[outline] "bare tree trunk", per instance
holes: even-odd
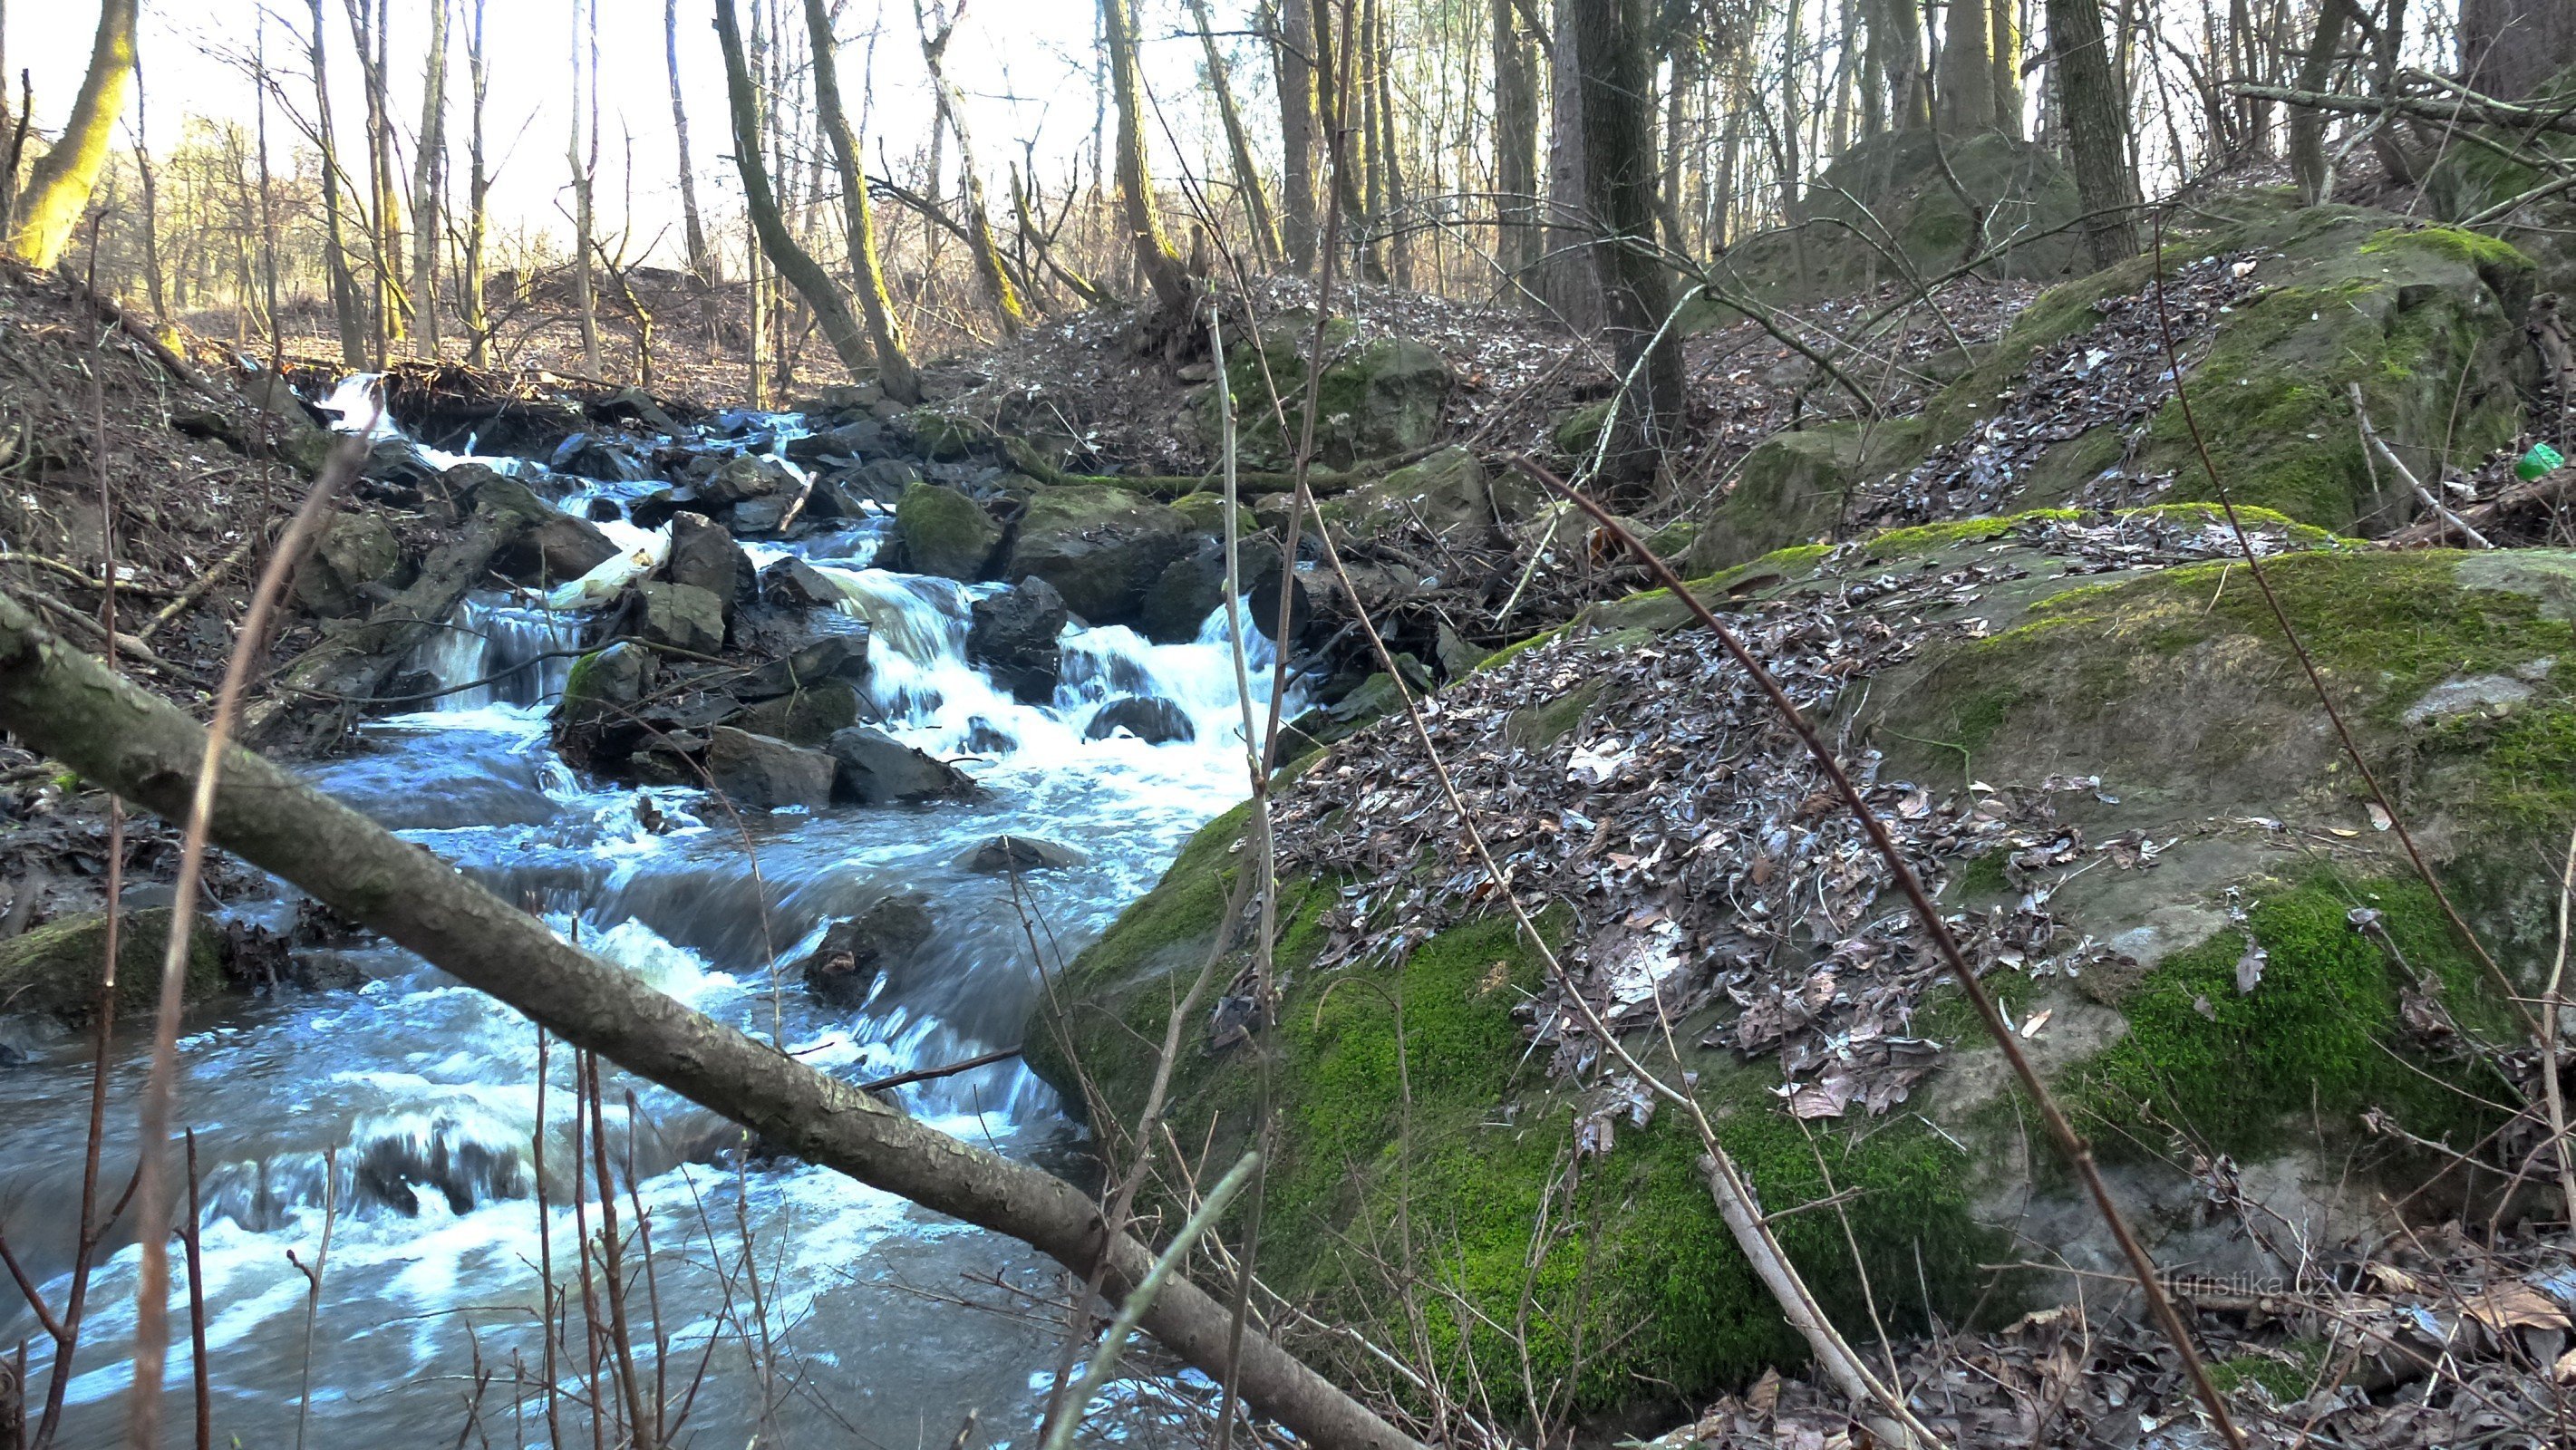
[[[1777,129],[1782,148],[1781,169],[1782,218],[1793,224],[1802,219],[1805,160],[1800,144],[1805,113],[1799,88],[1802,8],[1801,0],[1787,0],[1784,27],[1781,122]]]
[[[479,367],[488,365],[492,326],[486,306],[489,177],[485,152],[485,120],[489,73],[484,27],[486,0],[473,0],[472,23],[468,43],[471,101],[469,148],[468,217],[465,238],[460,316],[469,333],[469,364]]]
[[[402,274],[404,262],[399,199],[392,158],[392,128],[386,72],[390,25],[389,0],[345,0],[346,12],[360,66],[365,113],[370,214],[369,242],[372,261],[374,302],[371,311],[374,365],[381,371],[388,361],[391,344],[405,337],[408,305]]]
[[[1594,0],[1554,0],[1551,18],[1552,34],[1548,197],[1542,296],[1564,324],[1581,334],[1598,329],[1603,318],[1598,269],[1589,253],[1597,245],[1587,185],[1583,110],[1585,91],[1576,61],[1575,31],[1579,12]]]
[[[1140,275],[1164,310],[1176,317],[1190,305],[1191,285],[1181,260],[1165,236],[1152,190],[1146,150],[1144,105],[1138,64],[1136,31],[1130,0],[1099,0],[1117,118],[1116,173],[1124,222]]]
[[[1238,194],[1242,199],[1255,254],[1265,265],[1276,265],[1282,254],[1281,244],[1245,127],[1232,92],[1227,66],[1216,42],[1205,0],[1188,0],[1204,53],[1206,82],[1217,103],[1220,120],[1227,139]]]
[[[2576,7],[2567,0],[2461,0],[2458,28],[2461,68],[2470,86],[2497,99],[2512,100],[2530,96],[2559,71],[2576,62]]]
[[[431,0],[429,52],[425,64],[421,123],[417,134],[413,194],[413,294],[420,350],[435,360],[441,345],[439,268],[443,227],[441,199],[444,191],[447,150],[445,124],[449,27],[449,0]]]
[[[1888,88],[1890,126],[1899,131],[1931,125],[1930,96],[1924,61],[1924,37],[1914,0],[1879,0],[1872,15],[1873,55],[1878,57]]]
[[[689,126],[680,81],[677,21],[679,0],[665,0],[665,35],[670,97],[678,149],[678,181],[684,220],[684,237],[689,270],[702,285],[715,282],[715,272],[697,200],[689,138]]]
[[[2312,206],[2328,198],[2332,189],[2331,167],[2323,144],[2328,115],[2323,111],[2301,108],[2292,110],[2289,125],[2289,162],[2303,205]],[[2300,90],[2323,92],[2332,76],[2342,36],[2350,17],[2350,0],[2321,0],[2314,32],[2304,54],[2297,83]]]
[[[575,227],[574,291],[585,372],[594,379],[603,376],[592,258],[595,231],[594,194],[597,148],[596,112],[598,81],[595,45],[598,0],[573,0],[570,42],[570,94],[567,160],[574,195]],[[588,156],[583,145],[584,18],[587,13],[593,41],[587,71],[593,117]]]
[[[135,124],[131,139],[137,171],[141,209],[141,234],[148,300],[156,327],[166,327],[170,318],[167,280],[159,240],[160,227],[158,174],[148,145],[148,120],[139,53],[135,63]]]
[[[957,138],[965,201],[965,224],[979,287],[998,319],[1005,338],[1019,334],[1028,324],[1027,314],[999,255],[965,112],[963,96],[946,77],[943,57],[954,27],[953,14],[940,18],[935,33],[924,0],[914,0],[914,10],[924,59],[941,108]],[[816,36],[817,48],[829,42],[828,35]]]
[[[1498,232],[1497,261],[1508,283],[1517,288],[1526,287],[1543,245],[1538,227],[1537,126],[1538,80],[1535,51],[1516,0],[1493,0],[1491,15],[1495,95],[1494,116]]]
[[[1651,13],[1647,0],[1582,0],[1572,32],[1583,93],[1584,153],[1591,210],[1601,240],[1593,251],[1606,313],[1605,330],[1623,374],[1637,380],[1618,412],[1609,465],[1610,474],[1627,483],[1632,501],[1656,474],[1663,450],[1678,440],[1682,398],[1678,337],[1664,326],[1670,303],[1665,268],[1653,253],[1655,178]],[[1563,48],[1568,33],[1560,29],[1558,43]]]
[[[906,349],[902,326],[887,295],[858,140],[846,116],[837,74],[837,43],[821,0],[804,0],[814,59],[814,81],[818,120],[829,141],[843,195],[845,237],[857,296],[863,310],[877,377],[887,396],[910,405],[920,401],[919,380]]]
[[[1270,10],[1269,21],[1280,112],[1283,156],[1282,202],[1285,219],[1283,242],[1289,267],[1301,276],[1313,270],[1318,242],[1317,145],[1317,79],[1311,0],[1277,0]]]
[[[1409,289],[1413,286],[1413,251],[1405,216],[1407,203],[1392,84],[1393,57],[1392,26],[1385,4],[1372,0],[1370,31],[1366,38],[1372,57],[1373,111],[1377,124],[1374,150],[1381,179],[1381,207],[1377,215],[1377,230],[1384,239],[1392,260],[1391,276],[1396,285]]]
[[[341,196],[342,177],[333,126],[327,70],[323,0],[310,0],[311,30],[309,55],[316,95],[317,137],[328,242],[328,269],[344,367],[361,368],[368,353],[355,283],[350,271]]]
[[[746,194],[746,208],[761,250],[812,308],[842,366],[856,376],[880,362],[868,338],[837,286],[788,229],[773,193],[765,164],[758,106],[744,52],[734,0],[717,0],[715,21],[726,70],[736,163]],[[760,331],[760,306],[755,299],[753,333],[757,350]],[[757,300],[760,282],[755,270],[752,293]]]
[[[105,164],[116,124],[135,83],[137,0],[103,0],[87,71],[61,135],[30,172],[8,248],[20,260],[40,268],[51,268],[65,249]]]
[[[1989,6],[1981,0],[1953,0],[1948,11],[1948,24],[1942,38],[1937,88],[1938,128],[1944,135],[1965,137],[1987,129],[1994,125],[1997,109],[1993,86],[1995,57],[1988,35]]]
[[[2108,268],[2140,251],[2134,208],[2137,199],[2119,90],[2102,31],[2098,0],[2046,0],[2051,62],[2059,89],[2070,159],[2081,205],[2091,217],[2084,229],[2095,266]]]

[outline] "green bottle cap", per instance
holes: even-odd
[[[2526,483],[2535,481],[2558,469],[2566,460],[2559,451],[2546,442],[2537,442],[2519,459],[2515,470],[2517,478]]]

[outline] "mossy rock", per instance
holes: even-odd
[[[0,1011],[50,1015],[69,1025],[83,1025],[94,1018],[106,945],[107,917],[92,912],[48,922],[0,944]],[[118,1018],[129,1021],[148,1019],[157,1006],[171,919],[168,907],[125,912],[119,925],[116,996]],[[195,1003],[223,988],[219,935],[201,916],[194,919],[183,981],[183,1002]]]
[[[2050,906],[2066,945],[2088,935],[2111,949],[2080,974],[1993,974],[2014,1021],[2046,1021],[2026,1048],[2098,1144],[2139,1232],[2167,1258],[2217,1273],[2262,1268],[2206,1211],[2206,1186],[2165,1162],[2176,1130],[2240,1163],[2247,1183],[2303,1231],[2350,1231],[2382,1212],[2373,1191],[2430,1177],[2428,1156],[2362,1127],[2373,1107],[2428,1137],[2473,1144],[2497,1125],[2501,1084],[2410,1031],[2408,996],[2429,991],[2468,1033],[2515,1041],[2513,1014],[2366,810],[2352,772],[2241,562],[2075,573],[2037,541],[2067,513],[1900,530],[1852,548],[1785,548],[1693,583],[1720,610],[1789,597],[1863,622],[1849,586],[1878,577],[1995,566],[1973,601],[1910,601],[1879,622],[1921,632],[1918,651],[1847,690],[1827,732],[1881,752],[1877,780],[2031,785],[2052,774],[2100,774],[2101,792],[2060,795],[2059,820],[2094,843],[2135,831],[2164,846],[2153,871],[2102,866],[2061,884]],[[1282,887],[1277,1023],[1231,1051],[1210,1052],[1205,1017],[1185,1023],[1170,1095],[1173,1132],[1221,1166],[1270,1125],[1262,1252],[1270,1283],[1319,1312],[1413,1342],[1389,1262],[1442,1289],[1425,1300],[1431,1349],[1496,1386],[1524,1383],[1506,1326],[1526,1326],[1534,1382],[1585,1416],[1647,1418],[1803,1357],[1711,1209],[1694,1137],[1666,1113],[1601,1159],[1573,1162],[1571,1125],[1588,1089],[1547,1080],[1510,1009],[1539,985],[1540,960],[1507,919],[1468,919],[1394,962],[1319,966],[1338,881],[1305,879]],[[2549,962],[2557,858],[2575,814],[2576,608],[2576,552],[2386,554],[2254,514],[2292,547],[2265,568],[2379,777],[2520,993]],[[1954,991],[1935,990],[1912,1028],[1950,1050],[1902,1113],[1868,1121],[1793,1123],[1776,1099],[1777,1065],[1694,1045],[1725,1007],[1674,1024],[1717,1132],[1776,1210],[1840,1189],[1852,1239],[1825,1213],[1780,1219],[1791,1256],[1855,1337],[1870,1332],[1851,1246],[1897,1322],[2009,1312],[2064,1285],[1984,1276],[2009,1228],[2051,1244],[2080,1272],[2121,1271],[2097,1218],[2033,1130],[2000,1059]],[[1176,998],[1201,969],[1243,862],[1241,810],[1213,824],[1058,982],[1050,1020],[1030,1032],[1032,1066],[1087,1101],[1109,1143],[1138,1105]],[[1500,748],[1542,749],[1616,697],[1584,669],[1690,623],[1681,603],[1660,591],[1601,607],[1480,669],[1552,651],[1533,678],[1573,683],[1508,715]],[[2021,891],[1994,856],[1948,863],[1944,899],[1976,911]],[[2199,527],[2214,510],[2180,504],[2139,518]],[[2236,976],[2250,940],[2270,954],[2252,992]],[[1577,926],[1561,906],[1541,926],[1561,951]]]
[[[1034,489],[1012,536],[1003,576],[1016,580],[1037,576],[1055,587],[1075,614],[1095,626],[1135,621],[1151,586],[1187,550],[1196,532],[1188,516],[1134,492],[1109,486],[1080,485]]]
[[[896,506],[896,532],[902,542],[906,564],[915,572],[971,582],[984,577],[1005,531],[981,505],[957,488],[942,484],[915,482],[906,487]]]
[[[1832,536],[1840,530],[1850,492],[1882,471],[1873,461],[1909,455],[1921,429],[1911,421],[1879,422],[1845,421],[1773,436],[1745,457],[1730,491],[1699,521],[1683,559],[1692,571],[1715,570],[1786,546]]]
[[[920,407],[903,414],[900,427],[912,439],[915,450],[923,458],[934,461],[953,461],[965,458],[994,442],[993,430],[977,419],[931,407]]]
[[[1359,343],[1347,321],[1337,319],[1325,329],[1325,361],[1319,386],[1315,438],[1318,457],[1326,466],[1339,468],[1425,449],[1438,438],[1453,376],[1444,354],[1427,343],[1408,338],[1381,338]],[[1240,341],[1228,350],[1227,383],[1235,406],[1239,453],[1248,467],[1286,468],[1304,426],[1308,351],[1315,341],[1312,317],[1290,311],[1265,326],[1259,346]],[[1209,389],[1198,413],[1203,440],[1213,449],[1220,439],[1216,389]]]

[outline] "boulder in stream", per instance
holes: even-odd
[[[962,491],[949,485],[915,482],[905,489],[896,507],[896,526],[907,566],[915,572],[970,582],[983,577],[1004,532],[988,512]]]
[[[579,658],[572,667],[555,713],[554,741],[567,762],[578,768],[608,771],[620,766],[645,732],[632,714],[650,691],[661,670],[658,655],[635,641],[621,641]]]
[[[800,463],[811,464],[830,457],[859,460],[883,451],[886,443],[884,427],[872,420],[862,418],[821,431],[791,439],[784,446],[785,456]]]
[[[987,839],[958,856],[953,863],[959,869],[982,874],[1014,874],[1047,869],[1067,869],[1088,864],[1090,859],[1086,854],[1073,848],[1034,837],[1003,834]]]
[[[671,548],[662,573],[668,582],[702,589],[718,599],[728,622],[751,575],[750,563],[741,548],[721,525],[694,513],[681,512],[670,518]]]
[[[0,1010],[48,1015],[68,1025],[80,1025],[94,1018],[106,937],[106,917],[100,913],[86,913],[46,922],[0,944]],[[117,1015],[122,1021],[149,1017],[158,1001],[163,957],[171,930],[168,907],[126,912],[119,926]],[[200,915],[195,921],[185,968],[184,999],[193,1003],[224,986],[218,932]]]
[[[937,799],[972,799],[982,794],[979,786],[959,770],[897,740],[878,728],[861,725],[835,731],[824,748],[837,767],[833,790],[837,798],[864,805],[920,802]]]
[[[818,807],[829,802],[834,782],[835,760],[819,750],[802,747],[781,739],[721,725],[709,732],[705,766],[717,789],[739,805],[760,809],[796,806]]]
[[[714,594],[696,586],[648,581],[635,586],[633,624],[634,632],[647,641],[696,654],[713,656],[722,648],[725,635],[724,603]]]
[[[1011,589],[972,601],[966,649],[968,659],[986,669],[997,685],[1025,704],[1045,704],[1053,699],[1061,671],[1061,633],[1069,619],[1063,596],[1046,580],[1030,577]]]
[[[789,557],[778,561],[760,574],[760,594],[765,602],[781,607],[795,609],[834,608],[846,597],[831,579],[801,558]]]
[[[1123,731],[1151,745],[1195,740],[1195,727],[1187,714],[1174,702],[1157,697],[1130,696],[1109,702],[1094,714],[1084,730],[1086,740],[1105,740]]]
[[[838,731],[853,725],[872,713],[856,687],[844,679],[825,678],[810,686],[748,706],[727,721],[736,728],[810,747],[823,746]]]
[[[795,490],[797,481],[780,463],[770,458],[746,454],[727,458],[694,486],[697,498],[710,507],[728,506],[747,500]]]
[[[618,549],[591,520],[555,511],[550,516],[533,524],[526,532],[494,553],[492,569],[515,582],[540,589],[579,578],[618,553]]]
[[[926,896],[916,893],[888,896],[851,918],[833,922],[814,951],[792,968],[815,997],[835,1007],[851,1008],[863,1005],[882,971],[917,952],[929,939],[935,927]]]
[[[1138,493],[1104,484],[1042,488],[1034,492],[1020,521],[1009,554],[1006,577],[1040,577],[1057,588],[1072,612],[1093,625],[1128,623],[1136,619],[1147,592],[1165,568],[1188,548],[1194,529],[1185,516]]]
[[[1201,628],[1224,601],[1226,576],[1223,540],[1203,536],[1185,553],[1166,566],[1146,592],[1137,626],[1148,639],[1163,645],[1196,641]],[[1238,539],[1237,576],[1247,592],[1267,578],[1275,586],[1281,558],[1278,543],[1267,534],[1256,533]]]
[[[729,692],[739,699],[758,700],[783,695],[833,678],[864,686],[869,678],[867,630],[860,628],[821,634],[782,657],[752,670],[730,684]]]

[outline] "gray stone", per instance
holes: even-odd
[[[1010,835],[996,835],[963,853],[952,862],[959,869],[986,874],[1018,873],[1044,869],[1064,869],[1088,864],[1090,858],[1084,853],[1069,847],[1036,838]]]
[[[820,751],[731,727],[719,726],[710,731],[706,765],[717,789],[740,805],[763,809],[794,805],[821,806],[829,802],[834,774],[833,760]]]
[[[794,968],[816,998],[835,1006],[848,1008],[862,1005],[880,974],[917,952],[929,939],[934,929],[926,895],[908,894],[885,897],[855,917],[831,923],[816,950]]]
[[[771,604],[789,608],[827,608],[837,606],[846,597],[832,580],[803,559],[791,557],[774,562],[760,577],[761,596]]]
[[[745,500],[733,506],[729,515],[733,531],[738,534],[755,537],[774,535],[784,530],[793,498],[782,495]]]
[[[1195,740],[1195,727],[1185,712],[1172,702],[1161,698],[1131,696],[1109,702],[1095,713],[1085,729],[1086,740],[1105,740],[1122,730],[1147,743],[1156,745]]]
[[[845,680],[827,679],[814,685],[749,706],[727,721],[736,728],[806,746],[821,747],[838,731],[857,724],[868,710],[856,687]]]
[[[782,658],[768,662],[733,682],[728,688],[737,698],[748,700],[767,699],[836,678],[863,687],[869,679],[868,633],[864,629],[821,635]]]
[[[2504,715],[2531,698],[2532,686],[2519,679],[2499,674],[2449,680],[2432,688],[2402,714],[2406,725],[2421,726],[2472,714]]]
[[[648,581],[636,587],[637,606],[633,626],[637,635],[650,642],[702,655],[713,655],[722,648],[725,629],[722,601],[707,590],[693,586]]]
[[[1148,590],[1140,611],[1139,629],[1156,643],[1186,643],[1195,640],[1209,616],[1221,606],[1226,595],[1223,540],[1204,537],[1188,552],[1167,565]],[[1267,579],[1274,589],[1281,559],[1278,544],[1266,535],[1256,534],[1238,540],[1237,579],[1248,592]]]
[[[743,454],[727,459],[695,486],[697,497],[712,508],[795,490],[795,479],[776,460]]]
[[[831,457],[858,459],[883,449],[885,440],[883,427],[872,420],[861,420],[791,439],[785,446],[786,456],[803,464]]]
[[[386,579],[401,565],[400,547],[390,526],[376,514],[352,511],[339,514],[326,529],[296,579],[296,598],[313,614],[330,619],[359,612],[363,603],[362,586]]]
[[[557,511],[493,554],[492,567],[505,577],[524,585],[544,587],[581,577],[618,553],[618,549],[592,521]]]
[[[1495,532],[1493,507],[1483,470],[1468,449],[1449,448],[1352,491],[1339,506],[1340,523],[1353,537],[1368,538],[1397,534],[1410,525],[1418,525],[1444,541],[1464,544],[1489,542]]]
[[[671,549],[662,571],[667,582],[699,588],[719,599],[728,622],[751,574],[748,558],[723,527],[696,514],[682,512],[670,519]]]
[[[982,578],[1003,536],[1002,527],[978,504],[959,489],[942,484],[914,483],[903,492],[896,509],[896,531],[903,544],[905,562],[912,571],[969,582]]]
[[[825,749],[838,767],[834,793],[841,799],[872,805],[940,799],[969,799],[981,794],[977,785],[960,771],[869,726],[854,726],[834,732]]]
[[[1053,699],[1062,667],[1059,637],[1069,618],[1062,595],[1043,579],[1027,578],[1014,588],[972,602],[966,649],[968,660],[987,669],[998,687],[1008,691],[1025,704],[1045,704]]]

